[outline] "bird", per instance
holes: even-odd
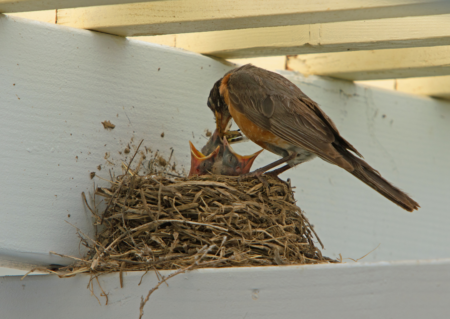
[[[196,149],[194,145],[190,141],[191,159],[191,166],[189,176],[213,174],[217,175],[236,176],[249,173],[252,165],[256,157],[264,150],[261,150],[251,155],[243,156],[235,152],[232,148],[226,137],[222,139],[220,138],[217,130],[216,130],[211,136],[206,145],[202,148],[201,152]],[[234,137],[238,134],[234,133]]]
[[[382,177],[380,173],[363,160],[361,155],[354,146],[341,136],[336,126],[320,107],[294,84],[280,74],[257,67],[250,64],[246,64],[228,72],[220,79],[214,83],[208,98],[207,105],[213,112],[215,116],[217,131],[221,138],[229,133],[232,118],[245,136],[264,149],[281,156],[281,159],[240,177],[244,178],[254,176],[258,177],[265,173],[273,176],[277,176],[290,168],[318,157],[327,162],[339,166],[397,205],[410,212],[416,210],[421,206],[405,193]],[[286,165],[274,170],[268,171],[282,164]]]

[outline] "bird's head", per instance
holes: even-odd
[[[209,95],[207,104],[214,114],[216,121],[216,128],[221,140],[225,134],[229,129],[231,125],[231,115],[229,111],[228,107],[220,93],[220,87],[222,82],[222,78],[216,82],[211,90]]]
[[[191,167],[189,176],[198,175],[206,175],[210,174],[232,176],[237,176],[249,173],[252,165],[257,156],[262,152],[262,150],[251,155],[243,156],[234,151],[225,137],[222,141],[218,136],[217,129],[212,135],[205,146],[203,147],[201,152],[196,149],[194,145],[190,142],[191,156]]]
[[[238,176],[244,174],[248,174],[254,161],[259,154],[263,151],[263,149],[251,155],[243,156],[239,154],[234,151],[229,143],[225,137],[223,140],[224,149],[221,170],[221,175],[234,176]]]

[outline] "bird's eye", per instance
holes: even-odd
[[[234,157],[230,154],[229,153],[226,157],[226,161],[230,164],[228,165],[235,165],[237,164]]]

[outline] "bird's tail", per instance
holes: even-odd
[[[348,151],[343,149],[338,149],[339,152],[348,162],[352,164],[355,169],[350,173],[385,197],[406,210],[410,212],[419,208],[419,204],[412,199],[406,194],[396,187],[394,186],[381,176],[379,172],[374,169],[363,160],[357,157]]]

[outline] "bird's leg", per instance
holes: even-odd
[[[295,167],[288,164],[286,164],[286,165],[282,167],[269,172],[267,172],[263,175],[269,175],[274,177],[278,177],[278,175],[293,167]]]
[[[298,155],[295,153],[293,153],[289,155],[274,162],[256,170],[250,173],[241,175],[239,176],[239,180],[246,179],[246,178],[257,177],[265,186],[269,186],[268,185],[267,181],[263,180],[261,176],[263,174],[269,170],[279,165],[287,162],[295,158]],[[281,168],[274,171],[275,172],[280,171],[278,174],[285,171],[286,170],[290,167],[288,163],[287,165]],[[288,168],[285,167],[288,166]]]

